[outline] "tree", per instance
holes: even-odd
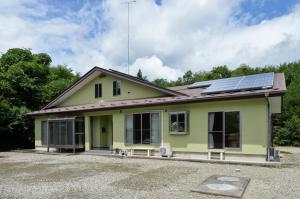
[[[73,82],[79,78],[78,74],[74,75],[71,70],[65,66],[51,67],[51,57],[44,53],[36,54],[32,54],[29,49],[13,48],[15,49],[10,49],[0,57],[0,133],[2,137],[0,140],[0,148],[23,147],[32,147],[34,139],[33,126],[33,121],[23,115],[32,110],[36,110],[41,108],[55,96],[57,95]]]
[[[155,84],[161,87],[165,87],[163,88],[168,87],[170,86],[170,84],[167,79],[159,78],[161,79],[156,79],[152,82]]]
[[[137,75],[136,73],[136,77],[138,77],[138,78],[143,80],[147,80],[147,76],[143,76],[141,69],[139,69]]]
[[[275,134],[275,143],[279,145],[283,145],[300,146],[300,119],[298,116],[294,115],[293,116],[284,122],[284,127],[283,127],[276,129]]]
[[[254,71],[256,70],[247,65],[243,64],[244,65],[240,65],[239,67],[232,71],[232,76],[234,77],[238,76],[251,75],[257,73]]]
[[[215,67],[211,70],[210,74],[207,74],[211,77],[208,79],[216,79],[227,78],[231,77],[231,72],[226,65],[222,66]]]
[[[182,79],[182,83],[188,85],[186,84],[191,84],[192,83],[194,78],[193,79],[193,74],[191,70],[188,71],[184,74]]]

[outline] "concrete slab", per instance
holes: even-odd
[[[208,194],[218,195],[234,197],[239,198],[241,198],[250,180],[249,178],[231,176],[213,175],[208,178],[204,181],[195,189],[194,189],[190,191]]]

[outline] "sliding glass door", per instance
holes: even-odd
[[[208,148],[211,149],[235,148],[240,148],[240,112],[238,111],[232,111],[230,112],[210,112],[208,115]]]
[[[153,112],[149,113],[140,113],[130,114],[126,115],[126,122],[125,120],[126,127],[125,140],[127,144],[146,144],[159,143],[160,141],[160,116],[158,112]]]

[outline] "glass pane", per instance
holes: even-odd
[[[185,113],[179,113],[178,116],[178,122],[184,123],[185,121]]]
[[[95,98],[98,98],[98,84],[95,84]]]
[[[133,115],[127,115],[126,118],[126,135],[125,140],[127,144],[132,144],[133,142]]]
[[[178,132],[185,132],[185,122],[178,122],[177,131]]]
[[[113,81],[113,94],[114,96],[118,94],[116,92],[117,88],[116,81]]]
[[[56,145],[59,145],[59,136],[60,132],[59,121],[54,121],[53,124],[54,125],[53,129],[53,133],[54,143],[52,144]]]
[[[133,143],[136,144],[141,144],[141,114],[134,114],[133,117]]]
[[[67,141],[66,121],[60,121],[60,135],[59,142],[60,140],[60,145],[66,145]]]
[[[159,113],[151,113],[151,143],[160,143],[160,128]]]
[[[46,145],[47,143],[47,138],[48,140],[47,135],[47,130],[48,126],[47,125],[47,121],[42,121],[41,126],[41,139],[42,145]]]
[[[150,113],[145,113],[147,114],[142,114],[142,144],[150,144]]]
[[[209,113],[208,119],[209,121],[209,128],[208,126],[209,132],[216,131],[223,131],[223,112],[215,112],[213,113]]]
[[[54,134],[53,136],[54,132],[53,134],[54,128],[54,123],[51,121],[49,121],[49,144],[54,144]]]
[[[102,97],[102,84],[99,84],[98,87],[98,97]]]
[[[177,114],[171,114],[170,117],[170,131],[173,132],[177,132],[178,128],[177,119]]]
[[[71,121],[67,121],[67,144],[69,145],[73,145],[73,122]]]
[[[224,148],[223,145],[223,132],[210,132],[208,133],[209,139],[208,147],[211,149],[220,149]]]
[[[80,117],[78,117],[77,119],[76,117],[75,124],[75,132],[78,133],[84,133],[84,118]]]
[[[225,115],[225,147],[235,148],[239,148],[240,146],[240,116],[239,112],[226,112]]]

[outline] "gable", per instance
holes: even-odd
[[[121,78],[114,77],[110,75],[99,75],[96,77],[77,91],[67,98],[60,103],[59,103],[58,107],[63,107],[76,105],[93,103],[102,102],[116,101],[132,99],[138,99],[158,97],[171,96],[170,95],[143,85],[140,85],[134,82],[129,81]],[[113,81],[118,80],[121,82],[121,94],[117,96],[113,96]],[[102,97],[98,98],[95,98],[95,84],[102,84]]]
[[[108,70],[99,67],[95,67],[80,78],[80,79],[70,86],[62,93],[45,106],[42,110],[48,109],[49,108],[66,106],[77,105],[99,102],[106,102],[119,100],[138,99],[169,96],[186,96],[186,94],[168,89],[160,87],[148,81],[140,79],[136,77],[110,69]],[[119,80],[121,80],[125,82],[122,87],[125,92],[120,96],[115,97],[109,95],[109,88],[112,92],[112,85],[114,80]],[[102,87],[108,87],[103,91],[107,93],[100,99],[95,99],[95,86],[93,83],[95,84],[94,80],[97,81],[103,81],[104,85]],[[104,77],[109,77],[113,78],[113,80],[108,78],[105,79]],[[100,80],[96,80],[95,78],[104,78]]]

